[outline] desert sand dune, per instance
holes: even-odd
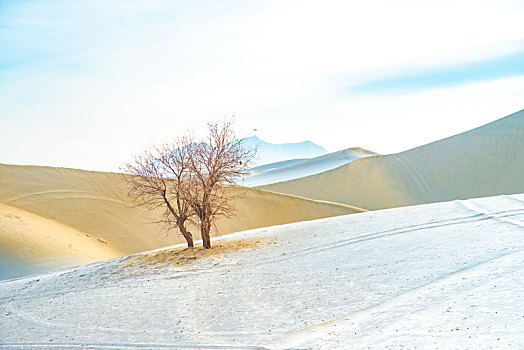
[[[524,110],[470,131],[403,152],[395,154],[362,158],[341,167],[319,174],[299,179],[263,186],[259,188],[311,198],[349,204],[373,210],[385,208],[469,198],[524,192]]]
[[[0,279],[4,279],[28,274],[32,274],[63,266],[73,266],[120,256],[122,253],[109,247],[106,242],[87,235],[70,227],[57,222],[28,212],[23,210],[0,203],[0,257]]]
[[[361,148],[351,148],[308,159],[294,160],[286,162],[281,162],[270,164],[252,169],[261,172],[244,178],[241,184],[250,187],[266,185],[300,178],[324,172],[336,168],[360,158],[376,155],[374,152]]]
[[[245,197],[234,204],[238,214],[237,218],[219,220],[216,227],[220,234],[255,228],[358,212],[363,209],[378,209],[458,199],[524,192],[524,110],[476,129],[401,153],[383,156],[377,155],[354,160],[347,164],[319,174],[245,190]],[[184,241],[180,235],[166,232],[156,221],[158,213],[134,205],[122,174],[95,172],[61,168],[28,166],[0,165],[0,240],[1,244],[0,275],[8,276],[19,275],[21,270],[32,267],[36,271],[99,260],[176,244]],[[275,174],[285,176],[319,170],[349,155],[339,152],[321,157],[324,163],[309,159],[276,169]],[[196,239],[199,233],[193,230]]]
[[[129,190],[122,174],[95,172],[71,169],[46,167],[6,165],[0,165],[0,238],[3,258],[0,262],[0,279],[24,274],[27,269],[37,271],[95,261],[176,244],[185,241],[175,232],[168,233],[157,221],[159,212],[153,212],[143,207],[137,207],[128,195]],[[237,217],[219,220],[217,227],[220,234],[236,231],[357,212],[362,210],[350,206],[311,200],[254,189],[245,189],[245,197],[236,201],[234,205],[238,213]],[[199,238],[197,230],[193,230],[195,238]]]

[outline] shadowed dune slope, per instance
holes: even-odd
[[[21,275],[29,271],[37,272],[67,266],[96,261],[184,242],[182,236],[173,231],[169,233],[159,224],[153,223],[159,219],[159,212],[136,206],[128,195],[129,190],[122,174],[95,172],[63,168],[5,165],[0,165],[0,254],[0,279]],[[233,204],[239,216],[218,221],[217,226],[219,234],[273,225],[353,213],[363,210],[347,205],[317,201],[255,189],[237,189],[245,192],[244,198],[236,200]],[[192,230],[195,238],[199,239],[197,230]]]
[[[73,266],[120,256],[122,254],[118,251],[113,249],[106,243],[70,227],[32,213],[0,203],[0,280],[47,271],[56,267]]]
[[[259,187],[259,188],[311,198],[351,204],[371,210],[427,203],[524,192],[524,110],[467,132],[396,154],[361,158],[341,167],[319,174],[299,179]]]

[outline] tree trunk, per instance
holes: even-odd
[[[183,223],[179,223],[177,224],[180,231],[184,237],[187,243],[188,247],[189,248],[193,248],[194,246],[192,234],[186,229],[184,224]]]
[[[210,235],[211,223],[206,218],[201,224],[201,235],[203,243],[203,248],[206,249],[210,249],[211,247]]]

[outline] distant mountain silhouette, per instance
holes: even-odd
[[[266,142],[256,136],[246,137],[245,140],[246,144],[254,147],[258,147],[256,165],[260,165],[277,162],[285,160],[293,159],[310,158],[319,156],[328,153],[326,149],[310,141],[306,141],[297,143],[291,143],[275,144]]]

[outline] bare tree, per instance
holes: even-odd
[[[140,205],[145,205],[152,209],[164,207],[162,222],[170,228],[176,226],[185,238],[189,248],[194,246],[192,234],[187,230],[187,223],[199,225],[204,249],[211,248],[210,232],[216,218],[222,216],[229,217],[233,215],[232,200],[241,196],[243,192],[232,188],[236,179],[242,177],[253,161],[256,151],[244,145],[244,139],[236,139],[232,121],[208,124],[206,140],[197,142],[188,134],[172,143],[146,151],[133,162],[125,165],[123,170],[133,175],[125,177],[131,185],[131,195],[138,199]],[[197,220],[193,221],[192,216],[196,216]]]
[[[130,195],[138,200],[138,204],[146,206],[152,209],[163,208],[163,216],[160,222],[164,224],[168,229],[176,227],[184,237],[189,248],[194,246],[192,234],[188,231],[187,226],[194,214],[189,195],[190,191],[189,186],[192,182],[190,147],[185,146],[192,143],[190,136],[176,140],[174,144],[167,144],[147,150],[142,155],[135,157],[135,161],[124,165],[123,170],[132,175],[125,178],[131,185]]]
[[[246,146],[243,139],[236,139],[233,127],[233,122],[225,120],[221,123],[208,123],[208,132],[205,141],[197,143],[190,143],[189,157],[191,164],[192,179],[189,193],[191,206],[198,218],[204,249],[211,248],[210,232],[215,219],[220,216],[230,217],[235,213],[231,205],[232,200],[240,196],[241,192],[232,190],[231,185],[235,185],[235,180],[241,177],[250,166],[256,154],[256,150]]]

